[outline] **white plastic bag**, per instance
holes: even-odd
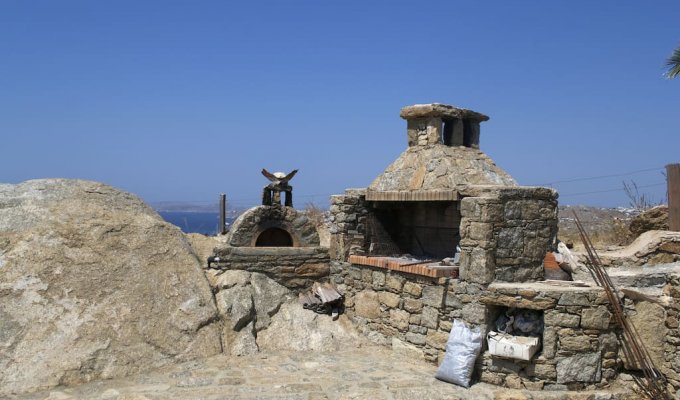
[[[483,336],[479,328],[471,329],[466,326],[464,322],[455,319],[448,339],[444,359],[435,376],[438,379],[465,387],[469,387],[471,376],[473,372],[476,359],[481,351]]]

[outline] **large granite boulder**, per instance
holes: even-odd
[[[0,396],[60,385],[70,385],[98,378],[112,378],[188,359],[221,353],[220,330],[215,303],[197,258],[179,229],[165,222],[136,196],[99,183],[75,180],[31,180],[17,185],[0,184]]]

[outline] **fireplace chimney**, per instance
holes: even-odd
[[[461,146],[479,149],[480,122],[487,121],[490,117],[474,111],[438,103],[418,104],[401,108],[400,116],[407,121],[408,147],[419,146],[426,146],[436,144],[443,144],[449,146]]]

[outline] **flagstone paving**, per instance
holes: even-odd
[[[104,400],[220,400],[243,399],[317,400],[366,399],[420,400],[437,399],[569,399],[595,400],[626,398],[626,393],[549,391],[535,392],[505,389],[481,383],[476,384],[467,389],[436,380],[434,376],[437,367],[421,361],[411,360],[384,347],[368,346],[331,353],[299,352],[278,352],[240,357],[220,356],[176,365],[126,378],[92,382],[73,388],[56,388],[43,392],[9,397],[13,400],[64,400],[81,399]],[[639,398],[629,393],[627,399]]]

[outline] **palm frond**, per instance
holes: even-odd
[[[680,46],[674,50],[672,55],[668,59],[666,62],[668,69],[665,74],[668,79],[672,79],[680,75]]]

